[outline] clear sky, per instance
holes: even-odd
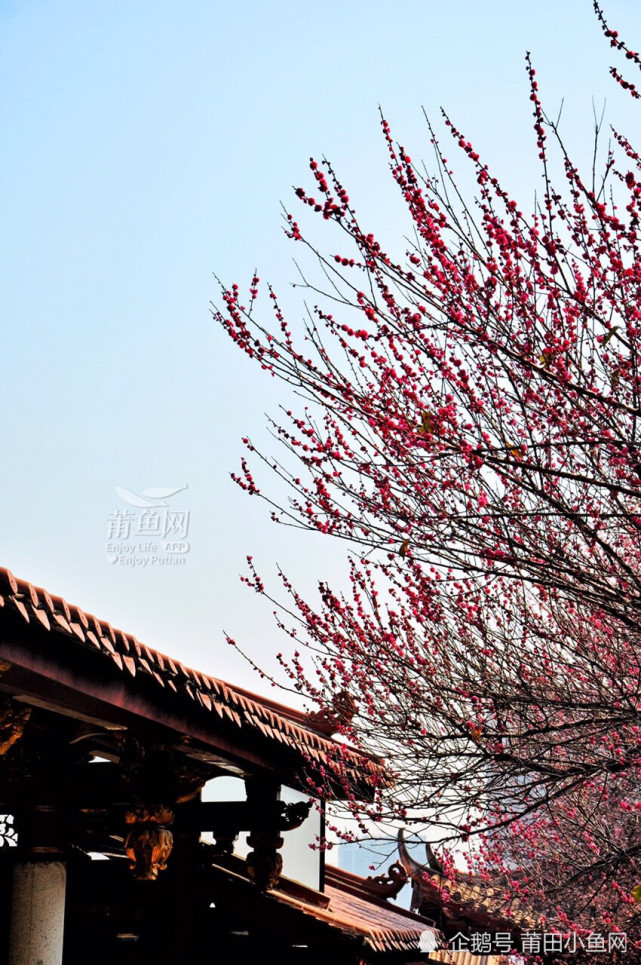
[[[275,0],[0,0],[2,166],[3,170],[0,377],[3,470],[0,476],[0,564],[196,667],[258,690],[266,687],[224,642],[224,627],[261,663],[283,646],[266,607],[237,580],[249,552],[267,575],[279,561],[305,589],[340,570],[341,550],[314,536],[274,528],[265,506],[239,492],[228,476],[239,464],[242,434],[265,441],[264,416],[288,396],[240,354],[210,319],[209,302],[218,294],[212,271],[228,283],[246,284],[255,268],[285,296],[293,324],[304,314],[294,291],[294,251],[281,232],[280,202],[294,205],[292,186],[307,184],[309,155],[331,157],[360,215],[392,248],[404,222],[388,169],[378,119],[378,104],[413,157],[430,156],[422,109],[435,119],[442,104],[523,205],[539,187],[523,54],[531,49],[545,105],[552,115],[564,97],[563,131],[576,155],[590,156],[593,102],[634,139],[641,115],[607,75],[613,57],[597,26],[590,0],[459,0],[450,4],[428,0],[329,0],[323,4]],[[153,563],[138,534],[128,538],[150,562],[135,568],[112,558],[107,537],[116,513],[129,511],[137,528],[145,508],[122,501],[116,485],[149,502],[156,522],[167,512],[190,514],[183,565]],[[635,0],[603,0],[607,15],[635,49],[641,48],[641,5]],[[144,491],[188,487],[164,500]]]

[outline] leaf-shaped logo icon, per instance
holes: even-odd
[[[145,499],[133,492],[123,487],[116,486],[115,489],[119,497],[128,504],[137,507],[142,507],[146,508],[158,505],[148,499]]]
[[[164,499],[188,488],[187,483],[186,485],[176,488],[152,488],[144,490],[142,494],[143,496],[155,499]]]
[[[419,950],[424,953],[435,951],[438,947],[438,940],[436,934],[432,931],[425,930],[420,934],[419,941]]]

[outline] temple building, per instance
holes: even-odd
[[[380,760],[357,753],[331,738],[325,720],[287,708],[189,668],[39,588],[0,569],[0,965],[179,965],[203,960],[232,965],[268,958],[277,963],[352,965],[457,960],[431,955],[443,937],[437,927],[416,913],[396,907],[390,900],[406,880],[404,868],[368,880],[324,865],[324,851],[310,848],[323,834],[323,799],[341,801],[351,789],[366,801],[388,777]]]

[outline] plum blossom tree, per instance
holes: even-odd
[[[528,901],[558,927],[625,929],[641,941],[634,889],[641,879],[641,155],[623,133],[614,130],[599,172],[586,178],[568,155],[557,124],[546,118],[529,55],[527,69],[543,189],[529,214],[513,199],[446,114],[443,125],[475,174],[476,198],[467,202],[432,126],[433,174],[416,164],[382,121],[392,172],[415,233],[395,255],[362,226],[330,162],[310,160],[312,187],[295,190],[301,204],[324,219],[335,245],[325,254],[309,241],[292,213],[285,214],[288,236],[315,255],[319,281],[305,281],[316,302],[301,333],[295,333],[271,288],[272,322],[258,312],[260,281],[253,277],[247,301],[236,286],[222,291],[224,305],[214,313],[236,344],[272,376],[292,386],[301,401],[270,425],[285,449],[276,462],[244,439],[249,455],[235,481],[250,494],[268,499],[278,520],[342,539],[351,547],[351,591],[339,592],[322,582],[319,603],[307,602],[281,573],[290,600],[278,618],[299,649],[284,663],[293,685],[318,704],[320,715],[359,747],[386,755],[396,780],[367,812],[371,817],[426,821],[447,841],[474,837],[478,873],[500,868],[506,876],[506,902]],[[249,462],[261,458],[290,490],[280,504],[259,489]],[[637,69],[641,60],[608,25],[596,2],[594,9],[610,45]],[[618,86],[638,100],[637,87],[612,67]],[[246,582],[267,593],[254,569]],[[301,656],[302,647],[313,653],[313,671]]]

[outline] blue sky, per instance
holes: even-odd
[[[607,75],[612,53],[598,30],[590,0],[493,0],[444,4],[426,0],[327,2],[206,2],[199,0],[5,0],[0,3],[0,28],[4,198],[1,217],[3,287],[0,356],[0,406],[3,428],[3,468],[0,477],[1,565],[197,667],[258,690],[266,688],[223,640],[224,627],[261,663],[283,646],[266,607],[237,580],[249,552],[267,575],[278,561],[310,592],[318,579],[340,573],[342,552],[316,536],[284,531],[270,524],[266,507],[239,492],[228,477],[240,462],[242,434],[267,443],[264,413],[289,400],[285,390],[262,377],[211,322],[208,303],[218,294],[212,271],[229,283],[246,284],[255,268],[283,294],[292,324],[302,319],[302,303],[289,285],[296,278],[292,246],[281,233],[280,202],[293,207],[292,186],[307,183],[309,155],[331,157],[364,221],[393,247],[406,224],[387,167],[378,118],[378,104],[413,157],[430,156],[422,109],[435,119],[442,104],[523,205],[539,186],[523,57],[531,49],[545,105],[554,114],[564,97],[563,132],[576,156],[587,158],[591,150],[592,98],[600,108],[607,97],[606,118],[634,136],[640,115]],[[170,509],[190,513],[185,564],[132,567],[107,561],[108,517],[128,509],[113,487],[134,491],[189,486],[167,500]],[[607,16],[637,50],[641,45],[641,7],[632,0],[604,0]]]

